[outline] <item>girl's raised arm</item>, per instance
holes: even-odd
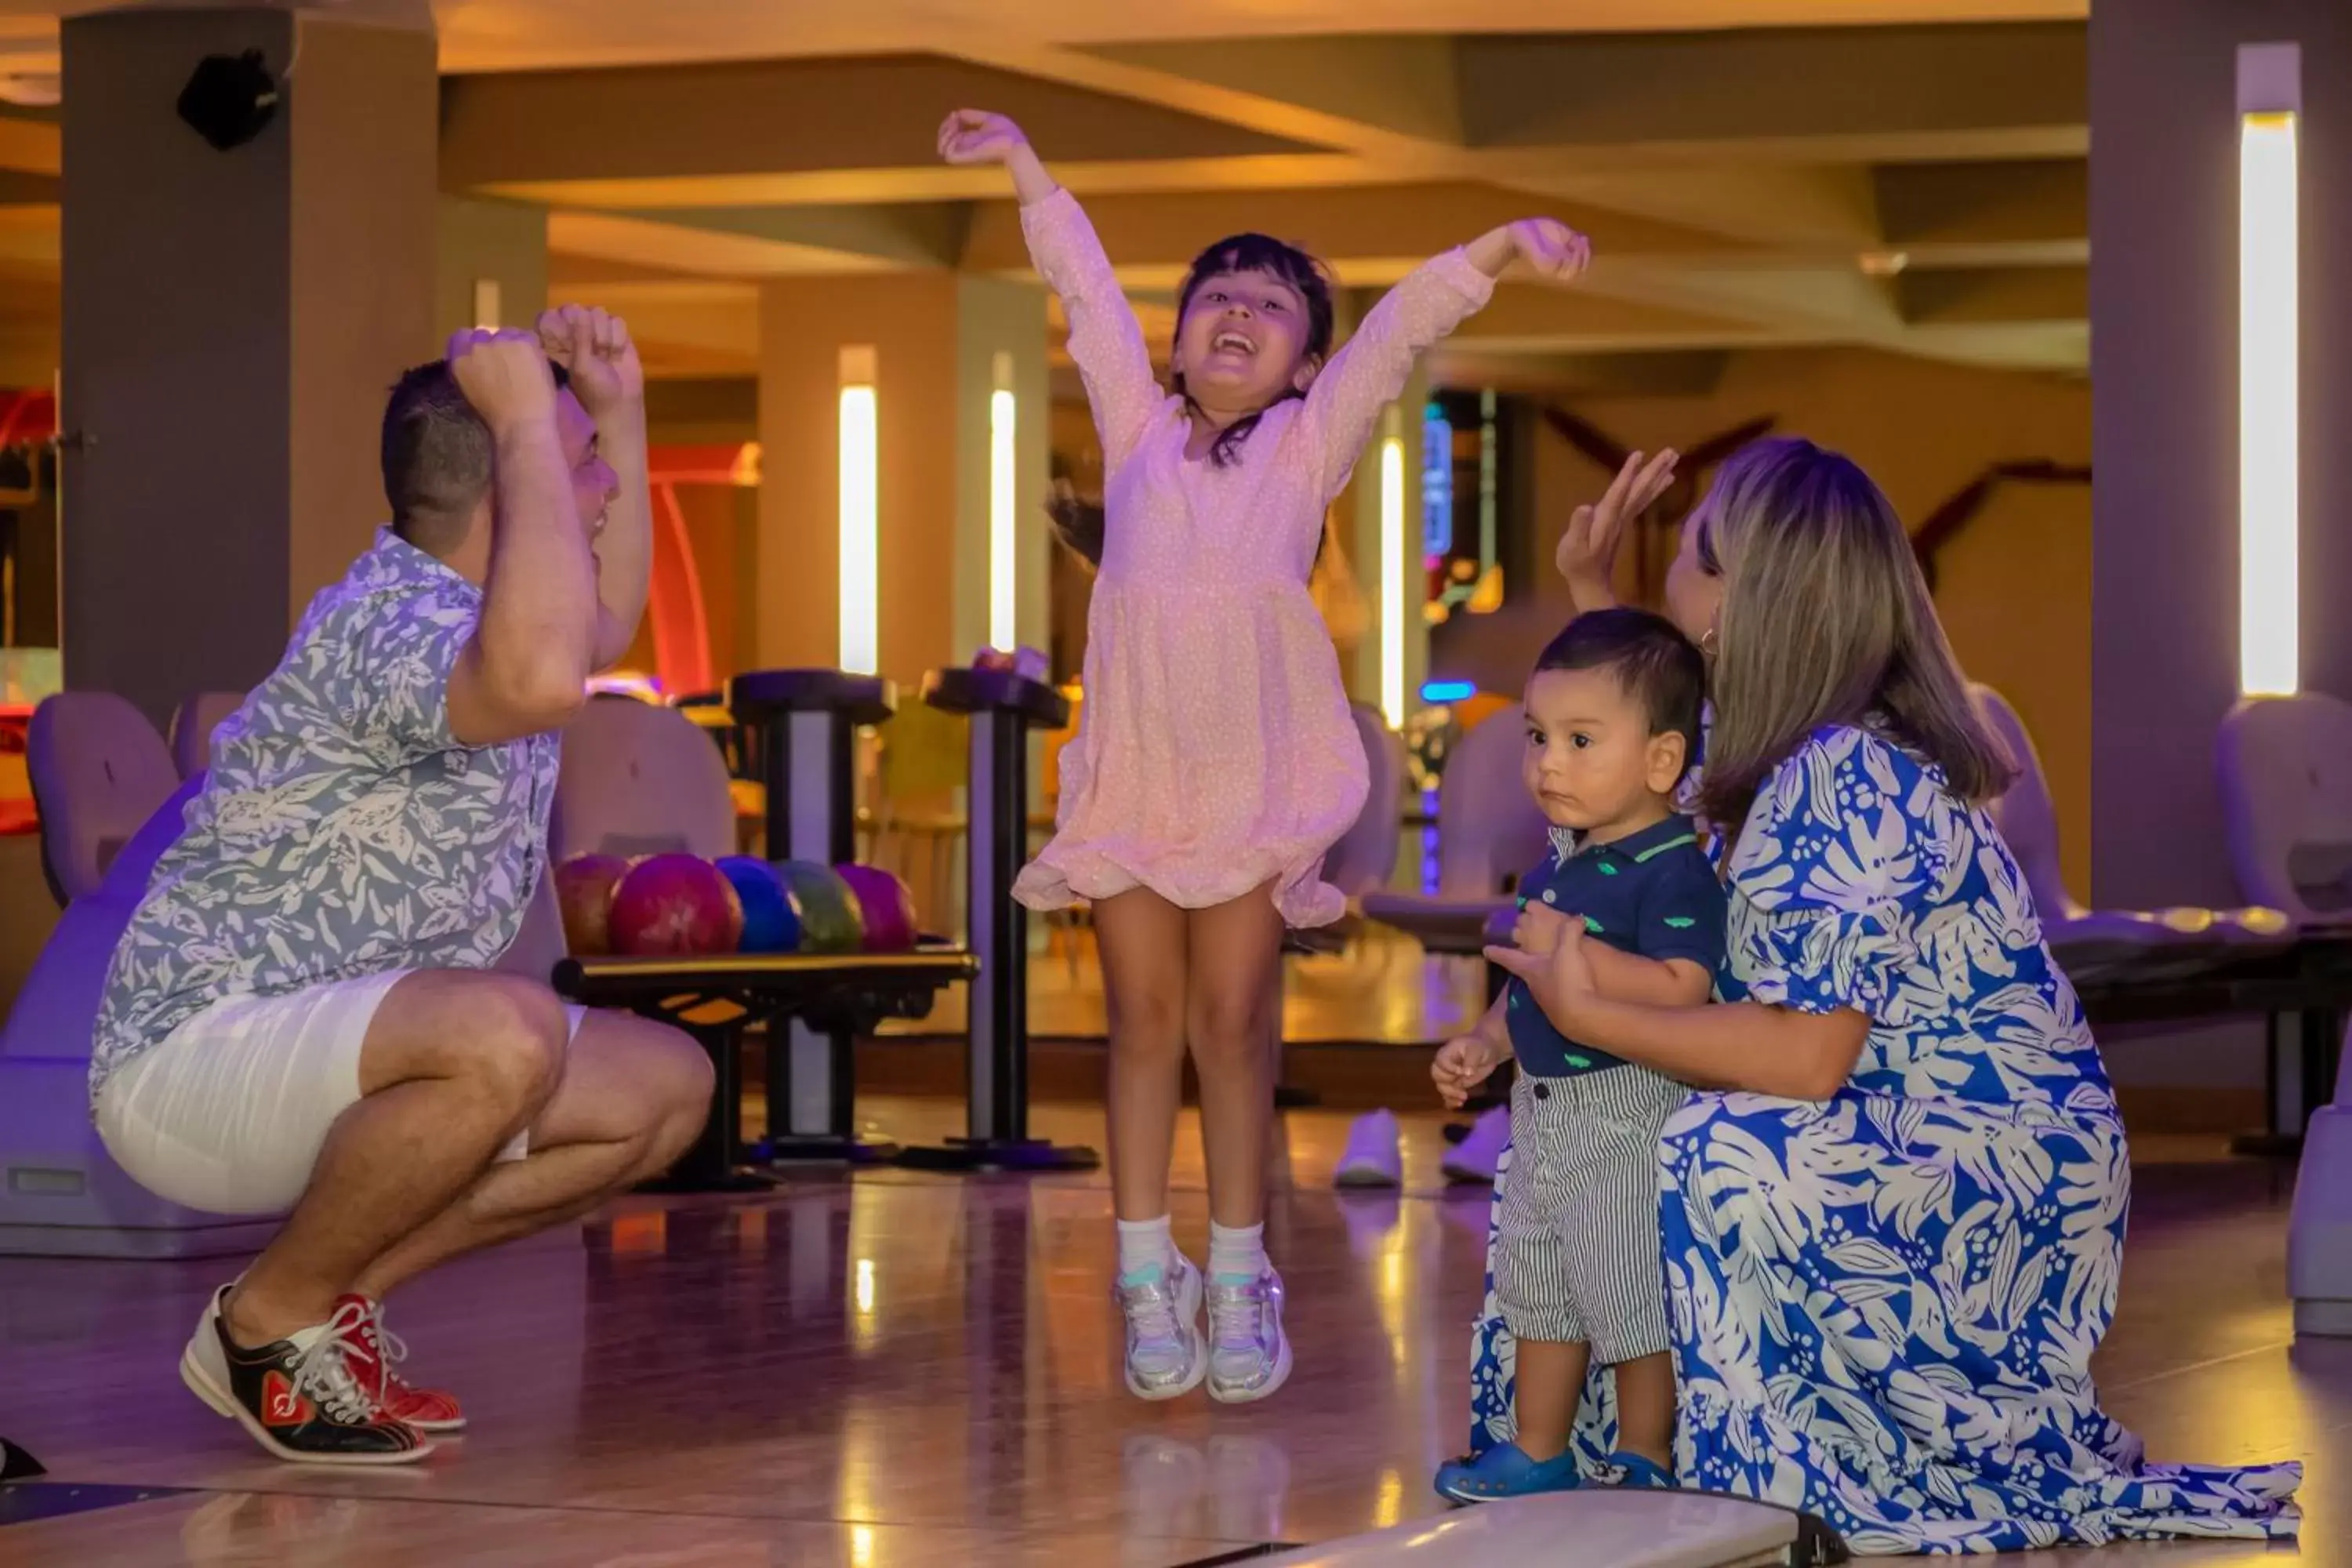
[[[1582,237],[1550,219],[1526,219],[1493,231],[1469,245],[1433,258],[1403,279],[1375,306],[1308,389],[1305,420],[1318,447],[1327,496],[1343,489],[1381,410],[1402,392],[1419,355],[1489,300],[1496,280],[1515,258],[1526,260],[1539,274],[1565,280],[1580,273],[1589,261],[1589,246]]]
[[[954,164],[1003,163],[1011,174],[1020,203],[1024,235],[1037,270],[1062,300],[1069,326],[1068,349],[1084,382],[1102,447],[1106,476],[1117,471],[1140,442],[1167,395],[1158,384],[1140,328],[1083,209],[1046,172],[1017,125],[1003,116],[966,110],[950,115],[940,132],[939,148],[943,160]]]

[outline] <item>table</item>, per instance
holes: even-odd
[[[977,959],[961,946],[927,944],[901,952],[729,954],[669,957],[567,957],[556,965],[551,981],[561,995],[585,1005],[623,1008],[677,1026],[695,1037],[712,1057],[715,1077],[712,1115],[694,1144],[660,1185],[675,1191],[753,1191],[774,1184],[772,1175],[747,1168],[740,1133],[740,1041],[749,1026],[796,1017],[846,1042],[852,1035],[869,1033],[885,1018],[925,1016],[941,987],[971,979],[979,972]],[[835,1083],[851,1084],[855,1064],[836,1062]],[[718,1019],[692,1016],[714,1008],[726,1010]],[[770,1094],[784,1091],[772,1081]]]
[[[2228,1016],[2261,1016],[2267,1021],[2266,1091],[2268,1127],[2232,1141],[2241,1153],[2282,1156],[2298,1155],[2309,1116],[2334,1098],[2347,1016],[2352,1014],[2352,927],[2305,929],[2284,943],[2240,949],[2216,943],[2214,966],[2200,973],[2137,980],[2126,970],[2112,971],[2077,987],[2085,1016],[2094,1026],[2184,1022]],[[2177,962],[2180,944],[2165,944],[2151,956]]]

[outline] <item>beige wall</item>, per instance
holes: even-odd
[[[872,344],[877,362],[880,657],[883,673],[908,681],[946,657],[950,644],[952,555],[943,524],[954,512],[955,279],[943,273],[876,279],[797,280],[766,287],[761,300],[760,429],[762,449],[755,648],[763,668],[831,667],[837,663],[838,355],[844,344]]]
[[[927,670],[970,656],[985,631],[987,395],[996,351],[1013,354],[1015,393],[1030,417],[1020,422],[1024,562],[1029,623],[1042,634],[1043,531],[1039,525],[1047,446],[1043,294],[1033,289],[932,273],[888,277],[793,280],[766,285],[761,297],[759,425],[762,451],[754,647],[763,667],[830,666],[837,661],[838,364],[843,345],[870,345],[876,351],[878,414],[880,672],[911,689]]]
[[[965,659],[989,640],[992,432],[988,416],[999,352],[1008,354],[1015,403],[1013,513],[1016,542],[1015,624],[1019,644],[1043,648],[1046,646],[1050,525],[1045,512],[1051,422],[1045,289],[1036,285],[964,277],[957,284],[957,320],[955,595],[951,653]]]
[[[1627,447],[1687,447],[1761,416],[1777,416],[1779,432],[1802,435],[1844,451],[1869,470],[1913,527],[1993,462],[2043,458],[2072,465],[2089,461],[2090,390],[2081,381],[1937,364],[1855,348],[1736,354],[1710,391],[1675,396],[1580,398],[1565,405]],[[1938,607],[1964,669],[2011,697],[2032,729],[2056,799],[2067,875],[2079,892],[2089,885],[2090,501],[2086,486],[2007,486],[1997,489],[1975,522],[1941,553]],[[1574,506],[1599,495],[1609,475],[1541,426],[1533,437],[1538,523],[1536,604],[1494,619],[1491,639],[1507,647],[1472,649],[1479,671],[1523,670],[1566,611],[1565,596],[1548,565],[1559,531]],[[1518,677],[1486,675],[1486,683],[1509,690]],[[1469,642],[1475,619],[1448,634]]]

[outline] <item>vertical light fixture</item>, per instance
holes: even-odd
[[[1016,403],[1013,388],[1013,355],[1000,351],[994,354],[989,412],[990,468],[989,516],[989,612],[990,647],[1010,650],[1017,645],[1016,459]]]
[[[2240,156],[2240,686],[2246,695],[2292,695],[2299,687],[2298,124],[2300,107],[2300,51],[2294,42],[2241,46],[2237,58]]]
[[[1392,405],[1388,411],[1379,457],[1380,557],[1380,704],[1385,722],[1392,730],[1401,728],[1404,720],[1404,636],[1406,552],[1404,520],[1404,453],[1399,410]]]
[[[875,674],[878,668],[878,418],[876,350],[870,345],[844,346],[839,353],[838,608],[840,668],[850,673]]]

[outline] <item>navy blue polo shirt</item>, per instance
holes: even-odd
[[[1540,902],[1583,919],[1591,938],[1651,961],[1686,960],[1714,973],[1725,952],[1726,894],[1688,816],[1675,816],[1614,842],[1555,852],[1519,884],[1519,904]],[[1569,1040],[1554,1026],[1522,981],[1513,977],[1507,990],[1507,1016],[1512,1046],[1521,1071],[1538,1077],[1571,1077],[1624,1064],[1620,1057]]]

